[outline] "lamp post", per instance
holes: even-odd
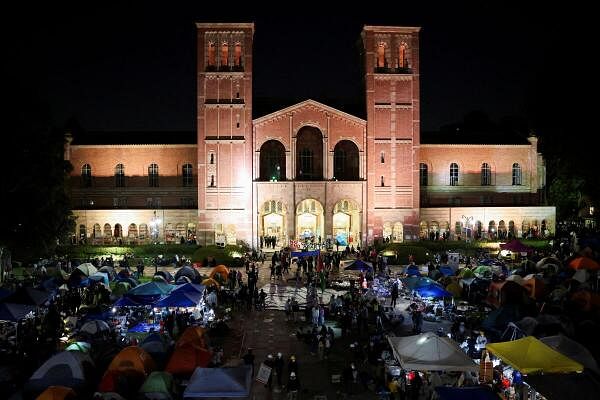
[[[468,216],[462,215],[462,219],[466,220],[465,221],[465,240],[468,240],[468,235],[470,228],[470,223],[473,219],[473,216]]]
[[[156,210],[154,210],[152,219],[150,222],[151,232],[151,236],[154,241],[158,240],[159,234],[159,229],[161,222],[161,220],[158,216],[157,218],[157,214]]]

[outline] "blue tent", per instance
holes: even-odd
[[[132,307],[145,305],[145,303],[138,302],[131,298],[126,296],[124,296],[120,298],[114,303],[114,306],[123,307]]]
[[[499,400],[500,398],[489,388],[484,386],[464,387],[463,388],[440,386],[435,388],[440,400]]]
[[[15,322],[23,318],[30,312],[35,311],[36,307],[31,305],[21,304],[4,303],[0,303],[0,321],[10,321]]]
[[[444,265],[439,268],[439,271],[445,276],[453,276],[455,273],[453,269],[449,266],[448,265]]]
[[[403,280],[402,281],[408,288],[412,290],[413,289],[419,287],[431,285],[436,283],[435,281],[427,277],[415,276],[410,276],[406,278],[401,279]]]
[[[360,260],[354,260],[345,267],[344,270],[357,271],[372,271],[373,267],[371,263]]]
[[[169,294],[173,290],[174,286],[167,283],[162,282],[158,281],[154,281],[139,285],[129,291],[127,295],[144,296],[151,296],[160,295],[158,296]]]
[[[203,294],[205,290],[205,286],[200,284],[186,283],[185,284],[179,285],[171,292],[171,294],[181,292],[189,293],[190,292],[195,292]]]
[[[194,292],[183,292],[179,291],[171,294],[155,303],[155,307],[193,307],[197,306],[200,302],[202,298],[202,293]]]
[[[250,395],[252,382],[252,376],[251,367],[246,365],[230,368],[196,368],[183,395],[184,399],[205,398],[243,398]]]
[[[420,270],[418,266],[413,264],[410,265],[405,268],[405,273],[410,276],[421,276]]]
[[[430,284],[432,285],[423,286],[412,289],[415,291],[422,297],[431,297],[435,298],[448,297],[452,297],[452,294],[440,286],[436,284]]]

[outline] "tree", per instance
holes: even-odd
[[[563,167],[557,171],[548,188],[548,198],[549,204],[556,206],[557,212],[557,220],[573,220],[577,218],[578,213],[586,181],[582,178],[574,176],[570,171]]]
[[[64,158],[64,133],[52,124],[47,107],[40,102],[34,100],[24,91],[16,91],[11,98],[8,114],[8,135],[5,139],[4,154],[0,161],[4,175],[0,181],[0,192],[3,199],[5,213],[0,230],[0,243],[8,246],[16,257],[36,257],[52,255],[58,241],[66,241],[73,231],[74,223],[66,183],[68,174],[72,167]]]

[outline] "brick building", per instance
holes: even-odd
[[[526,142],[505,143],[504,137],[493,143],[478,142],[450,143],[421,137],[419,115],[419,27],[365,26],[362,33],[365,60],[366,120],[312,100],[308,100],[252,120],[252,52],[254,23],[197,23],[197,131],[193,136],[180,133],[146,135],[127,133],[115,137],[100,135],[86,143],[69,140],[64,156],[74,165],[73,184],[74,213],[78,218],[78,236],[95,242],[196,241],[203,244],[246,242],[258,245],[261,237],[270,236],[285,244],[292,240],[337,240],[342,243],[357,244],[379,240],[401,241],[428,238],[535,236],[554,231],[555,208],[542,205],[545,176],[544,160],[537,150],[537,139],[533,136]]]

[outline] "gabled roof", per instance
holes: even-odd
[[[326,105],[311,99],[309,99],[299,103],[255,119],[253,121],[254,125],[260,124],[281,115],[300,110],[304,108],[313,107],[317,108],[329,113],[334,114],[344,119],[346,119],[358,124],[366,126],[366,120],[347,113],[332,107]]]

